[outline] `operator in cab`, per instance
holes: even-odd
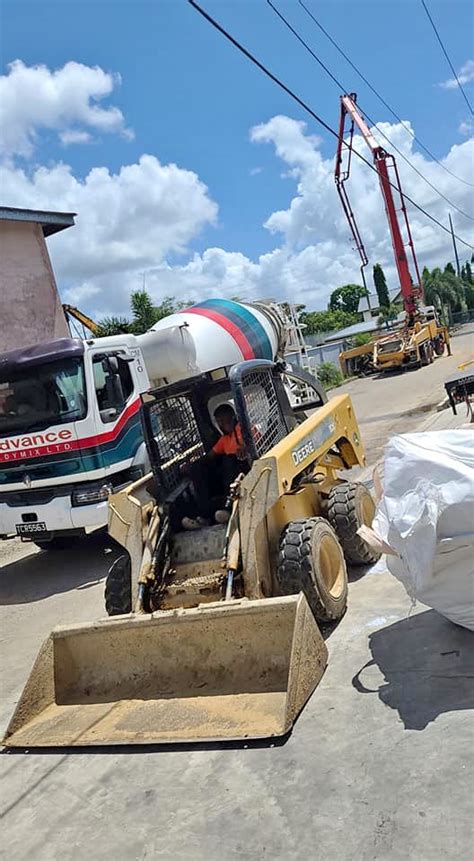
[[[194,496],[196,504],[196,517],[183,517],[182,525],[185,530],[199,529],[214,522],[222,524],[228,522],[230,516],[224,507],[230,486],[239,474],[248,472],[249,468],[241,429],[234,410],[229,403],[219,405],[214,413],[214,420],[221,433],[220,437],[205,457],[191,465],[190,474],[194,489]]]

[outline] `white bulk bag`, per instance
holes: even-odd
[[[474,630],[474,438],[472,429],[407,434],[393,437],[386,447],[384,463],[384,488],[372,526],[372,539],[364,532],[370,543],[379,539],[386,544],[388,568],[404,585],[412,599],[417,599],[464,627]]]

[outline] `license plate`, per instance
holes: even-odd
[[[31,534],[42,533],[47,531],[46,524],[45,522],[33,522],[29,523],[16,524],[16,531],[18,535],[26,535]]]

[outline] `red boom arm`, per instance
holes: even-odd
[[[356,102],[356,93],[341,96],[341,111],[335,173],[335,178],[341,200],[359,251],[362,258],[361,248],[365,258],[365,252],[343,184],[349,176],[350,162],[354,125],[356,124],[372,153],[379,179],[389,226],[405,311],[411,319],[417,313],[417,301],[423,297],[420,276],[397,167],[394,156],[386,152],[377,142],[359,111]],[[404,243],[397,215],[393,191],[393,186],[398,193],[400,204],[399,209],[403,214],[407,237],[418,284],[413,284]],[[351,118],[348,166],[345,172],[341,172],[342,154],[346,114]],[[390,177],[388,168],[393,169]]]

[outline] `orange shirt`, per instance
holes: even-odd
[[[229,434],[222,435],[213,447],[213,453],[220,455],[237,455],[238,451],[243,447],[243,439],[240,424],[237,424],[233,431]]]

